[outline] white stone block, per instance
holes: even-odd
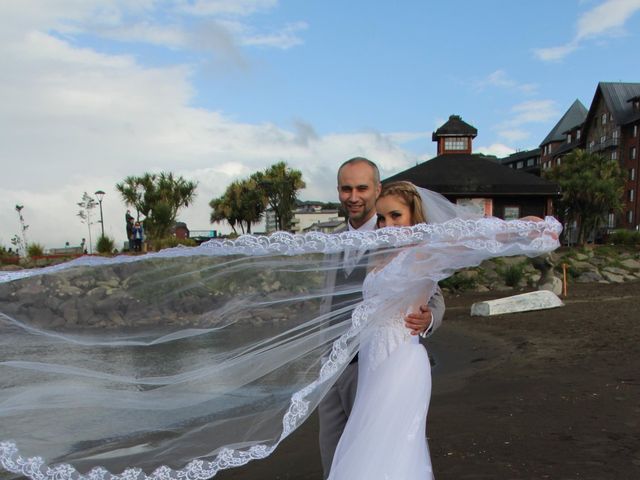
[[[493,300],[474,303],[471,308],[471,316],[487,316],[545,309],[560,307],[564,305],[560,298],[551,291],[543,290]]]

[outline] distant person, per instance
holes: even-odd
[[[142,252],[142,245],[144,238],[144,231],[142,226],[138,220],[134,225],[132,231],[132,236],[134,244],[133,245],[133,250],[137,252]]]
[[[134,243],[133,233],[134,223],[134,219],[129,210],[127,210],[125,215],[126,227],[126,232],[128,241],[128,245],[129,251],[134,251]]]

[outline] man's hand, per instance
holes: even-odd
[[[418,335],[426,331],[430,326],[432,322],[433,317],[430,309],[427,304],[424,304],[419,307],[419,313],[411,313],[405,316],[405,326],[411,331],[411,335]]]

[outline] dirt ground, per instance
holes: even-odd
[[[432,338],[430,352],[434,358],[433,387],[427,430],[436,480],[517,479],[640,479],[640,281],[623,284],[580,284],[570,286],[565,308],[483,318],[469,316],[470,305],[476,301],[496,298],[496,293],[447,295],[447,311],[444,324]],[[299,479],[318,480],[322,479],[317,440],[317,419],[315,415],[282,444],[272,457],[217,475],[221,479]]]

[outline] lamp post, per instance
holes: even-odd
[[[101,190],[99,190],[95,192],[95,194],[98,200],[100,209],[100,215],[101,221],[100,219],[102,237],[104,237],[104,225],[103,218],[102,201],[105,194],[105,192]]]

